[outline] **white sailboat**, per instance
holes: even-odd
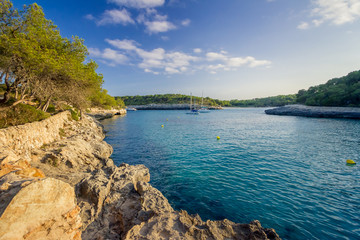
[[[198,110],[193,107],[192,100],[192,94],[190,94],[190,111],[185,114],[190,114],[197,115],[199,114],[199,110]],[[195,102],[195,100],[193,101]],[[195,105],[195,103],[193,104]]]
[[[207,107],[203,106],[203,92],[202,94],[202,100],[200,109],[198,111],[201,113],[210,113],[210,111]]]

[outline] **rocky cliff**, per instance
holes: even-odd
[[[264,229],[257,220],[247,224],[234,223],[228,220],[216,221],[204,221],[197,215],[193,216],[184,211],[175,211],[161,192],[149,185],[150,177],[149,170],[143,165],[130,166],[124,163],[117,167],[109,157],[112,153],[112,147],[103,141],[104,137],[102,126],[90,116],[85,116],[81,121],[73,121],[69,112],[63,112],[43,121],[0,130],[0,239],[280,239],[273,229]]]

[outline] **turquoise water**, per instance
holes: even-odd
[[[146,111],[128,112],[127,116],[104,120],[105,129],[108,131],[106,141],[115,148],[112,157],[117,164],[124,162],[131,164],[144,164],[150,169],[151,184],[164,194],[175,209],[184,209],[191,213],[198,213],[204,219],[217,220],[227,218],[233,221],[245,223],[258,218],[264,227],[275,228],[282,239],[360,239],[360,121],[354,120],[322,119],[282,116],[273,116],[264,114],[264,109],[227,109],[199,115],[189,115],[182,111]],[[354,166],[346,166],[346,159],[353,159],[359,163]]]

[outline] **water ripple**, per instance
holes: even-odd
[[[175,209],[184,209],[192,213],[199,213],[203,219],[221,219],[226,218],[238,222],[248,222],[255,219],[260,220],[263,226],[275,228],[283,239],[360,239],[360,175],[359,166],[345,166],[345,160],[349,158],[359,161],[360,133],[360,121],[351,120],[317,119],[294,117],[268,116],[263,113],[263,109],[227,109],[197,116],[186,115],[184,111],[147,111],[129,112],[126,116],[103,121],[107,134],[106,141],[115,148],[112,157],[117,164],[124,162],[131,164],[145,164],[150,170],[152,184],[164,194]],[[220,136],[221,140],[216,140],[216,136]]]

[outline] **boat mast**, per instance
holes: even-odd
[[[203,90],[202,93],[202,97],[201,108],[203,108]]]
[[[192,93],[190,93],[190,112],[192,109]]]

